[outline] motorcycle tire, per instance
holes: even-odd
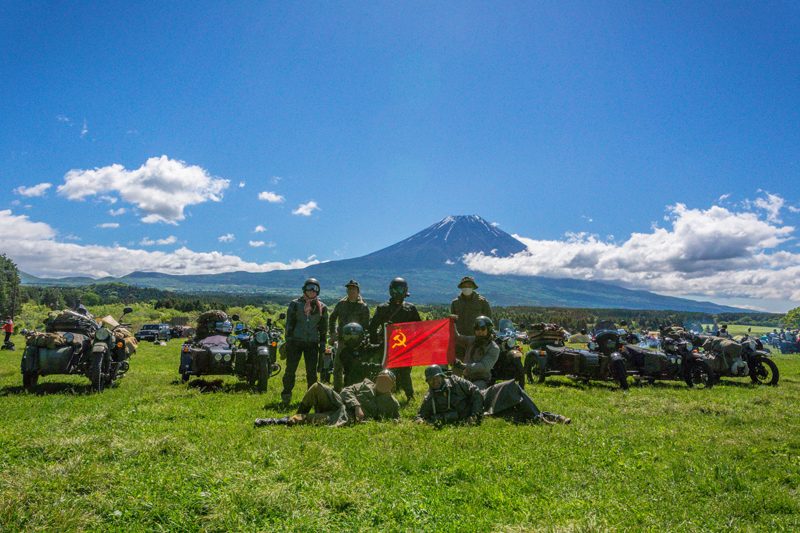
[[[611,372],[614,379],[619,385],[622,390],[628,390],[629,386],[628,384],[627,373],[624,362],[621,358],[612,360],[610,364],[611,368]]]
[[[189,381],[190,377],[191,376],[187,373],[183,373],[181,376],[181,380],[185,383]]]
[[[89,376],[91,383],[92,390],[96,392],[102,392],[106,386],[105,360],[106,358],[104,353],[92,353],[90,363]]]
[[[30,392],[35,392],[39,377],[38,373],[34,372],[27,372],[23,374],[23,386],[26,390]]]
[[[707,362],[702,360],[692,361],[686,380],[687,386],[691,388],[697,387],[702,388],[712,388],[715,382],[715,377]]]
[[[524,370],[525,375],[527,375],[527,379],[532,385],[535,381],[540,384],[544,383],[546,378],[546,374],[541,370],[537,360],[535,358],[531,358],[526,362]]]
[[[762,357],[756,363],[751,371],[750,376],[753,383],[775,386],[778,384],[779,378],[779,371],[775,362],[770,359]]]
[[[269,357],[258,357],[256,369],[256,390],[259,392],[266,392],[268,387],[269,371]]]

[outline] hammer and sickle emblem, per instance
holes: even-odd
[[[405,335],[402,331],[398,331],[392,338],[393,343],[391,347],[393,349],[399,347],[406,347],[407,339]]]

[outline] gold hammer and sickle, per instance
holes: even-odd
[[[402,347],[406,346],[407,339],[405,335],[401,330],[392,337],[393,343],[391,348]]]

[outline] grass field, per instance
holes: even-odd
[[[119,386],[100,395],[88,393],[88,379],[55,375],[40,381],[40,395],[22,392],[19,370],[20,350],[0,354],[0,530],[281,530],[447,530],[451,531],[526,530],[800,530],[800,356],[775,356],[782,375],[779,387],[755,387],[744,381],[727,380],[710,390],[690,390],[682,383],[664,383],[620,392],[609,384],[581,385],[558,377],[527,388],[540,408],[572,417],[570,426],[513,426],[501,420],[486,420],[480,427],[453,427],[437,430],[410,422],[418,404],[405,406],[401,423],[369,423],[353,428],[299,427],[252,428],[253,418],[283,414],[277,407],[280,377],[272,381],[266,395],[254,394],[229,377],[220,390],[204,392],[177,382],[179,340],[165,347],[143,344]],[[415,369],[415,387],[423,392],[421,369]],[[299,373],[295,402],[306,384]]]

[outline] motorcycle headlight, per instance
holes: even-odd
[[[111,332],[106,328],[101,328],[96,331],[95,336],[96,340],[105,341],[111,336]]]
[[[74,336],[72,333],[68,332],[64,334],[64,337],[67,343],[72,343],[74,340]]]
[[[230,353],[226,353],[228,354],[224,354],[223,358],[225,362],[230,362],[232,357]]]
[[[260,344],[264,344],[266,343],[268,339],[268,335],[266,331],[260,331],[256,332],[254,337],[256,342]]]
[[[691,352],[694,348],[693,344],[689,342],[687,342],[686,347],[688,349],[686,350]]]
[[[221,353],[215,353],[214,356],[215,361],[219,362],[221,361],[223,357]]]
[[[236,343],[237,337],[232,335],[231,335],[227,337],[227,343],[232,346],[233,345]]]

